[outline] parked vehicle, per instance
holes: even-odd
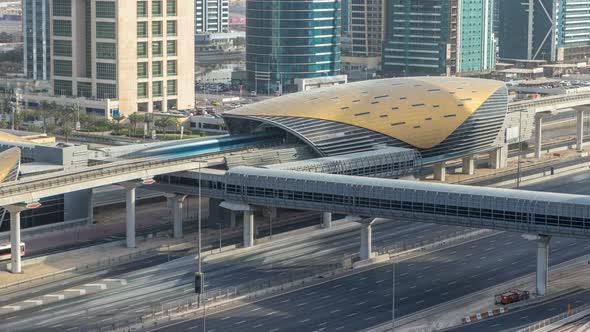
[[[505,305],[516,302],[529,299],[530,295],[528,291],[514,290],[510,291],[507,291],[507,292],[495,295],[495,303],[496,305],[500,304]]]

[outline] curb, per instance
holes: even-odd
[[[502,308],[490,310],[486,312],[483,312],[464,317],[462,320],[463,324],[465,324],[478,321],[497,316],[507,313],[509,311],[508,308],[503,308],[502,306]]]

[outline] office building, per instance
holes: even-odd
[[[49,0],[23,0],[22,4],[23,18],[24,58],[24,73],[28,79],[47,81],[50,77],[50,50],[49,31],[50,27],[49,20]]]
[[[283,89],[290,90],[296,90],[295,79],[332,76],[340,74],[340,39],[341,35],[340,16],[340,0],[314,1],[288,0],[248,0],[246,10],[247,23],[246,40],[246,68],[248,76],[248,84],[251,89],[266,93]]]
[[[195,0],[195,34],[212,33],[222,33],[229,32],[229,0]]]
[[[385,13],[384,9],[386,5],[385,0],[358,0],[350,1],[347,1],[343,3],[343,22],[347,20],[347,33],[343,34],[342,67],[343,71],[353,80],[358,80],[367,79],[380,69],[381,65],[383,39],[385,30]],[[348,14],[346,19],[344,13]]]
[[[566,62],[585,61],[590,50],[590,2],[586,1],[556,0],[539,0],[523,2],[507,0],[500,0],[500,24],[499,31],[500,57],[510,59],[546,60],[553,62]]]
[[[438,0],[418,1],[392,0],[387,2],[386,14],[388,18],[386,29],[386,41],[383,52],[383,70],[390,74],[398,76],[434,75],[453,75],[463,72],[475,72],[495,69],[495,43],[493,31],[493,0]]]
[[[103,100],[117,100],[119,108],[103,115],[129,114],[137,111],[154,112],[194,109],[194,2],[177,0],[139,1],[122,1],[52,0],[51,12],[52,88],[54,95]]]

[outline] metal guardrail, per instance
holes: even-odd
[[[203,301],[206,308],[211,309],[215,307],[224,305],[229,301],[237,300],[246,301],[256,299],[305,285],[323,278],[332,277],[353,270],[352,262],[358,258],[358,254],[344,256],[340,264],[330,264],[316,270],[299,273],[290,273],[289,275],[262,281],[256,280],[242,286],[216,289],[203,294]],[[107,325],[92,325],[81,327],[74,331],[90,331],[94,332],[119,331],[130,331],[137,327],[146,328],[154,325],[161,321],[168,321],[179,315],[191,313],[200,309],[198,299],[194,294],[175,301],[162,303],[152,308],[152,313],[132,318],[112,322]],[[449,236],[437,237],[429,241],[422,241],[414,245],[404,244],[397,246],[389,246],[378,248],[377,252],[390,255],[399,255],[405,253],[399,251],[400,247],[413,252],[417,249],[430,250],[436,247],[427,248],[438,244],[442,246],[449,245],[468,238],[482,235],[483,232],[466,229],[453,233]]]
[[[562,103],[580,100],[587,100],[590,104],[590,94],[586,93],[587,94],[583,94],[560,96],[556,96],[546,97],[530,100],[512,102],[508,104],[508,112],[522,109],[533,108],[541,106],[549,106],[554,105],[558,103]]]
[[[21,229],[21,238],[24,239],[31,238],[32,235],[37,236],[58,231],[61,231],[81,226],[86,226],[88,223],[88,218],[83,218],[52,224]],[[9,242],[10,232],[6,231],[0,233],[0,243]]]
[[[590,310],[590,304],[586,304],[576,308],[574,308],[569,312],[564,312],[560,314],[536,323],[524,328],[519,329],[515,332],[531,332],[539,330],[552,324],[570,317],[583,311]]]

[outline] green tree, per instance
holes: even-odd
[[[138,113],[134,113],[130,115],[129,115],[128,119],[133,135],[137,134],[136,133],[137,125],[141,122],[143,121],[143,117]]]
[[[52,105],[46,101],[42,101],[39,107],[33,113],[36,118],[42,121],[42,129],[43,133],[47,133],[48,121],[48,120],[51,116],[51,113]]]
[[[75,123],[77,118],[77,108],[70,106],[63,106],[59,105],[57,109],[56,116],[56,123],[60,131],[65,138],[67,144],[74,130]]]
[[[145,139],[147,134],[150,132],[150,125],[154,123],[154,119],[153,114],[149,113],[146,113],[143,118],[144,128],[143,138]]]
[[[11,106],[10,99],[9,95],[4,95],[0,96],[0,118],[2,121],[1,127],[5,128],[9,127],[7,125],[7,117],[11,112]]]
[[[173,124],[174,122],[172,119],[172,118],[165,116],[167,117],[162,117],[158,118],[155,122],[155,126],[160,129],[161,132],[164,132],[164,134],[167,134],[167,128]]]
[[[112,116],[113,127],[115,132],[115,135],[119,135],[120,130],[121,126],[121,122],[125,119],[125,116],[122,115]]]

